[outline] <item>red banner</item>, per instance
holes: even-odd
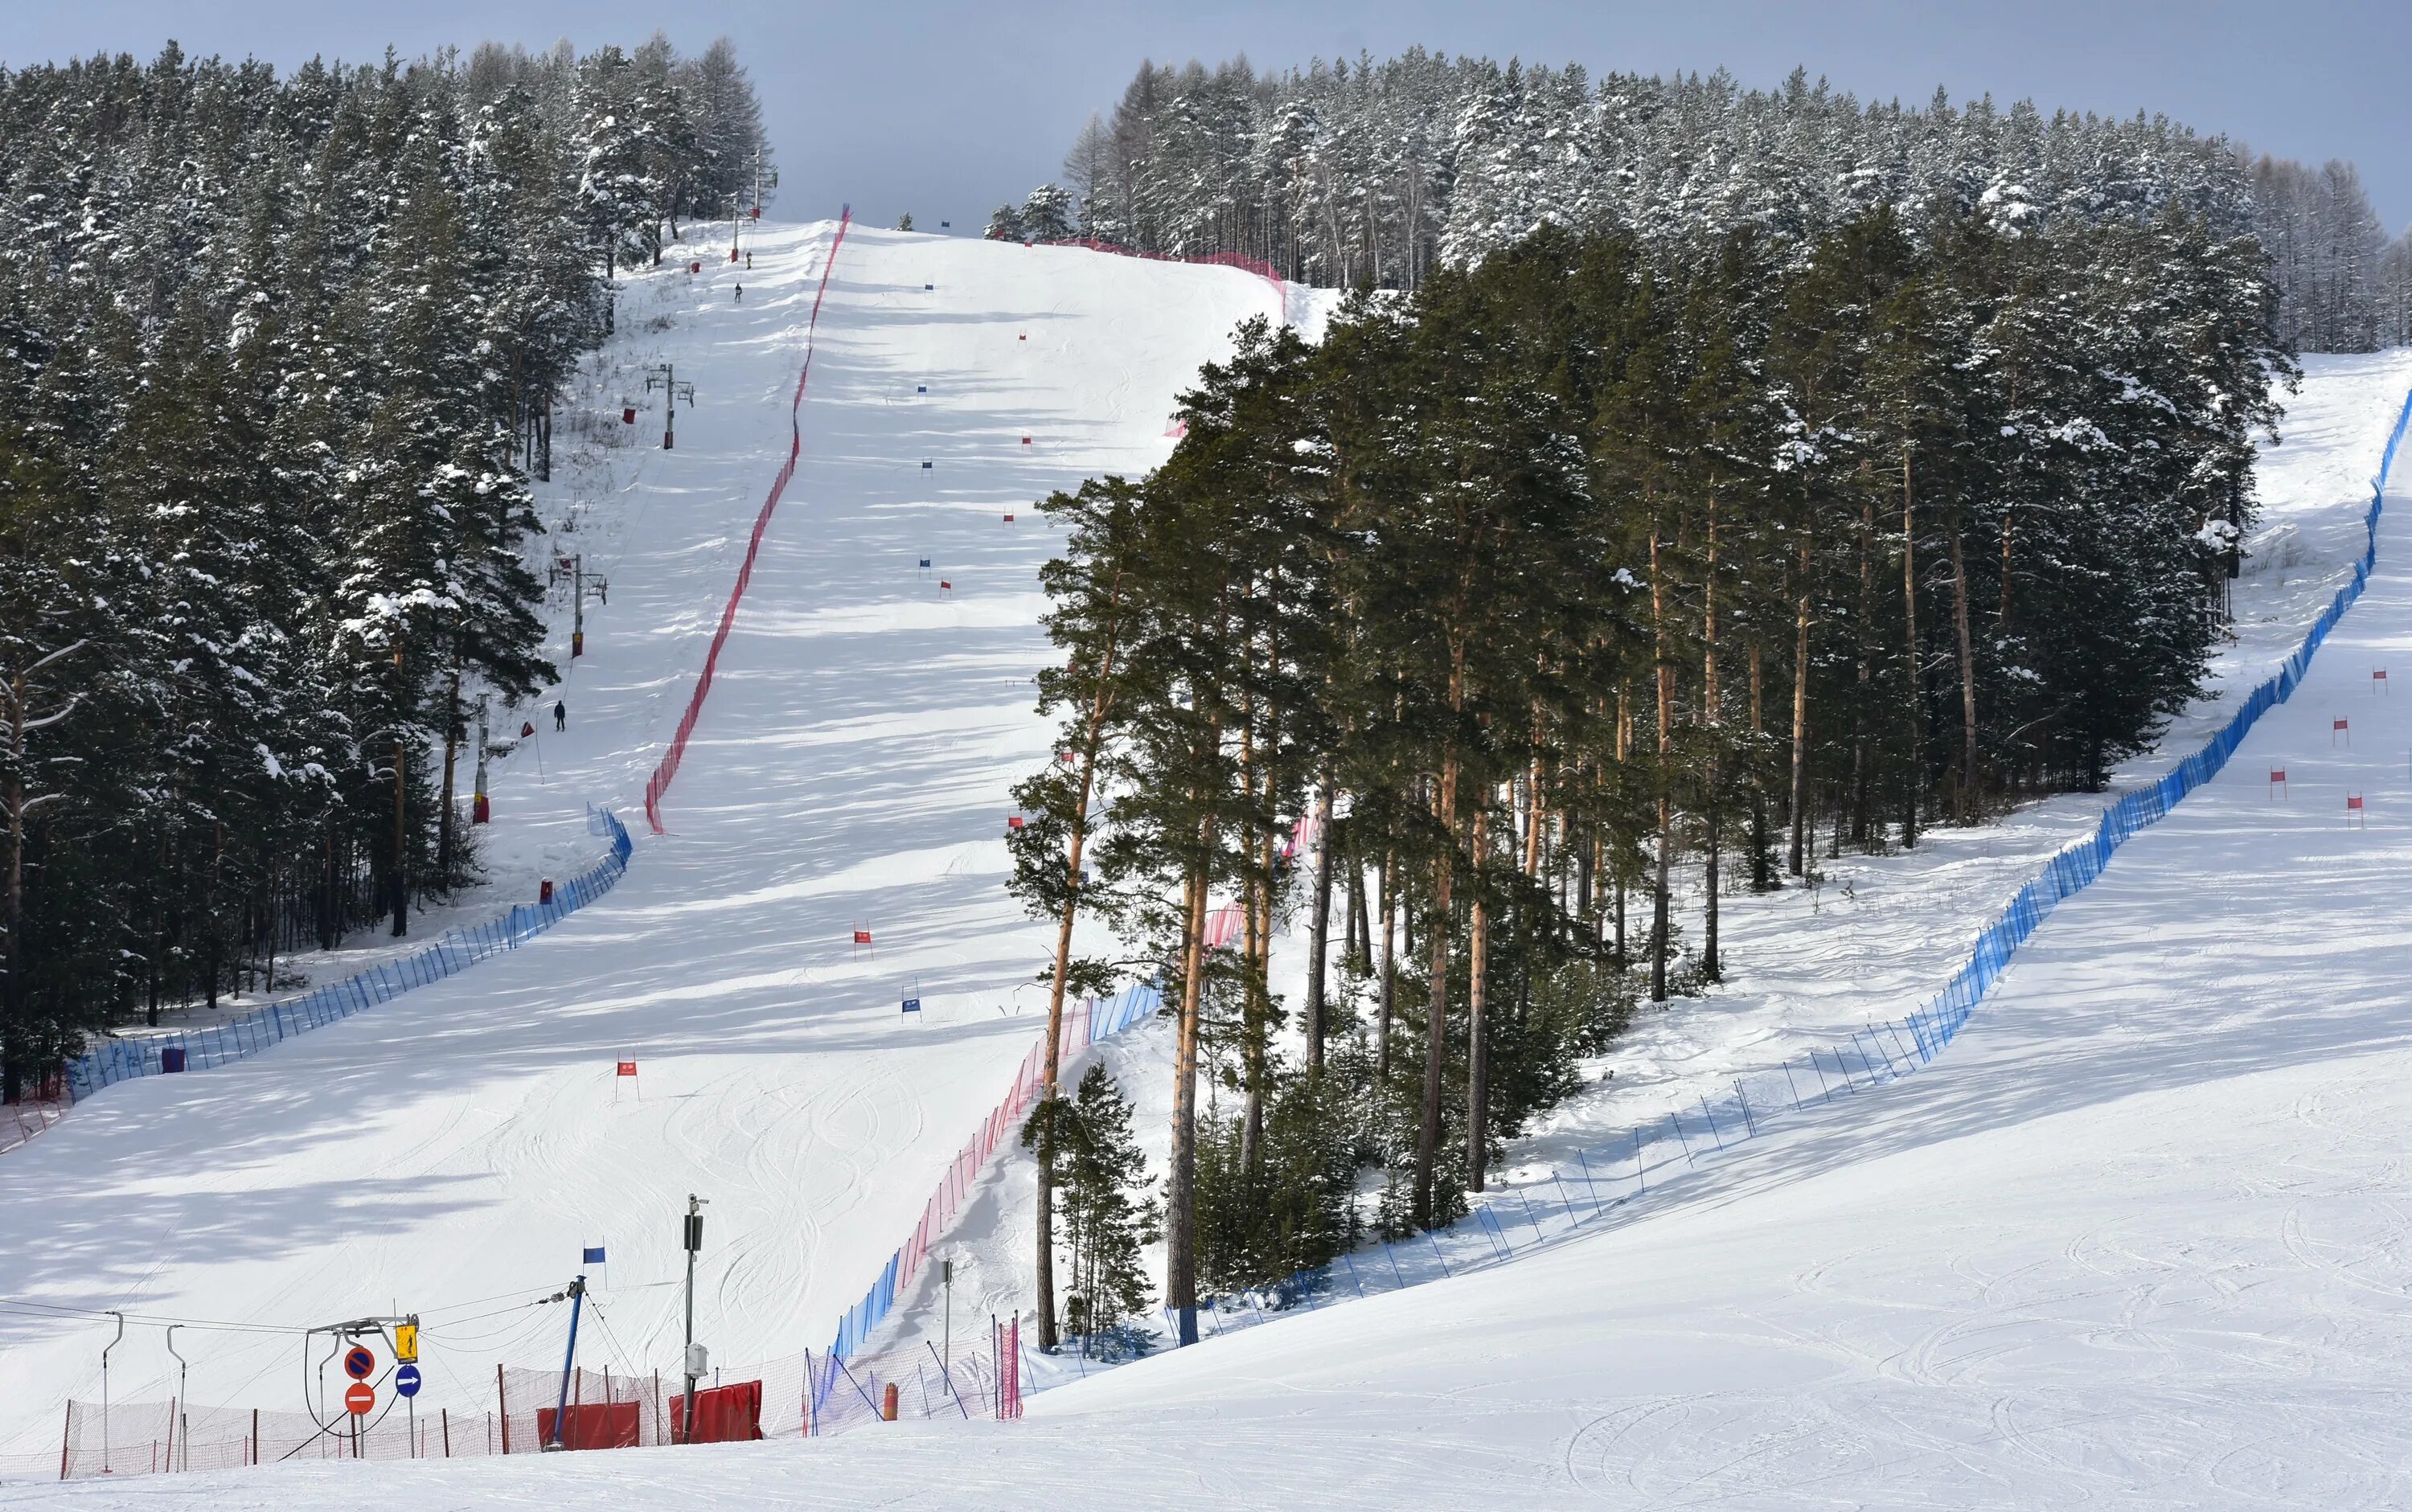
[[[567,1408],[559,1441],[563,1448],[576,1450],[638,1446],[640,1403],[633,1402],[572,1405]],[[552,1444],[556,1409],[540,1407],[537,1414],[539,1444]]]
[[[757,1379],[697,1391],[693,1443],[749,1442],[764,1437],[760,1426],[762,1382]],[[684,1396],[670,1396],[669,1410],[673,1443],[690,1442],[686,1434]]]

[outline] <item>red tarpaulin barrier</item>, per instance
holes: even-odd
[[[827,257],[808,324],[806,354],[791,401],[791,440],[789,455],[774,479],[756,521],[736,580],[709,648],[699,680],[669,748],[647,784],[644,804],[649,826],[655,834],[664,832],[659,803],[676,774],[713,681],[716,662],[747,587],[764,534],[787,483],[791,480],[801,455],[800,406],[806,390],[813,352],[812,338],[833,266],[850,223],[849,206],[843,211],[839,228]]]
[[[760,1417],[763,1384],[757,1379],[697,1391],[694,1443],[739,1442],[761,1439]],[[683,1394],[669,1398],[669,1413],[672,1443],[689,1442],[685,1435],[685,1403]]]
[[[632,1402],[610,1403],[574,1404],[568,1407],[560,1438],[564,1449],[580,1450],[638,1446],[640,1427],[640,1402]],[[556,1409],[539,1407],[537,1416],[539,1444],[552,1443]]]

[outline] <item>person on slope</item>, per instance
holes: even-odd
[[[553,712],[556,732],[566,730],[566,701],[557,700]]]
[[[743,293],[743,287],[742,283],[735,286],[734,293],[735,302],[742,302]]]

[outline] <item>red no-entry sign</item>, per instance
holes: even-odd
[[[355,1416],[365,1416],[375,1408],[375,1392],[365,1381],[353,1383],[346,1391],[345,1403],[347,1410]]]

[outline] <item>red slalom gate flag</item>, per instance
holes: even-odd
[[[858,929],[852,932],[852,942],[858,946],[866,946],[872,944],[872,934],[870,931]]]
[[[1016,517],[1013,513],[1006,513],[1003,517],[1003,522],[1007,524],[1014,524]]]
[[[943,579],[940,583],[942,590],[951,592],[951,582]]]
[[[1024,819],[1019,815],[1008,816],[1008,829],[1013,830],[1021,830],[1024,826]]]
[[[633,1078],[637,1076],[637,1062],[632,1059],[621,1059],[616,1064],[616,1076],[625,1078]]]

